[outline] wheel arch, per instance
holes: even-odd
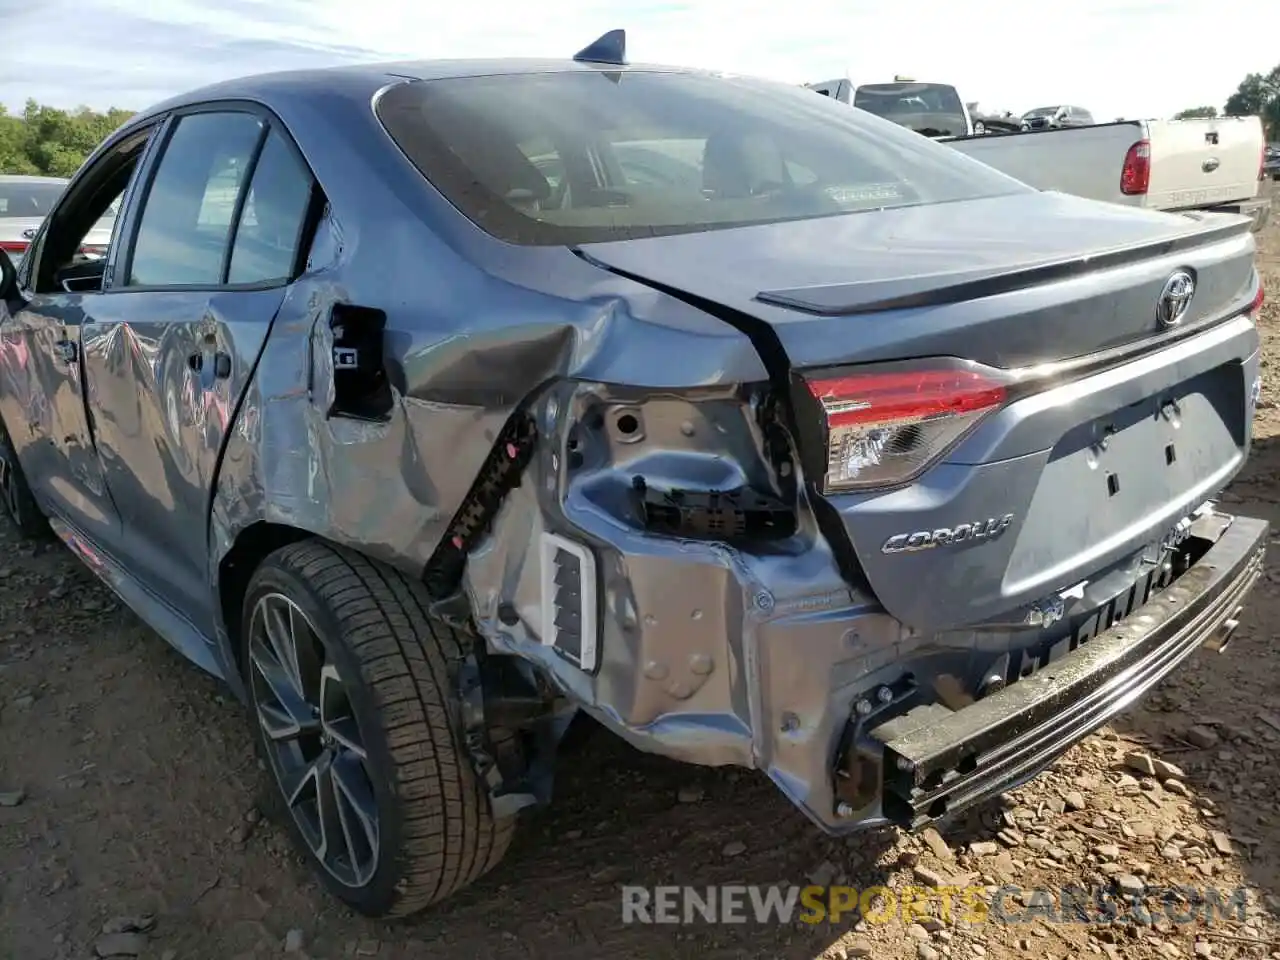
[[[258,520],[242,530],[218,564],[216,589],[218,605],[227,640],[226,661],[235,666],[235,675],[238,681],[243,675],[243,668],[240,632],[243,601],[254,573],[266,557],[279,548],[305,540],[318,538],[313,532],[285,524]]]

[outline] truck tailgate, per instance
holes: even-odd
[[[1263,146],[1262,130],[1256,117],[1167,121],[1151,121],[1148,125],[1152,161],[1147,206],[1171,210],[1207,207],[1254,198],[1258,189],[1258,176]]]

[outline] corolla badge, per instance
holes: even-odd
[[[882,547],[882,553],[889,554],[920,551],[967,542],[991,539],[1003,533],[1010,525],[1015,517],[1012,513],[972,523],[963,523],[951,528],[941,528],[894,535],[887,540]]]
[[[36,236],[37,230],[36,228],[27,228],[22,231],[22,235],[24,239],[31,240]]]
[[[1173,327],[1181,321],[1187,312],[1195,291],[1195,281],[1187,271],[1178,271],[1168,278],[1158,298],[1156,308],[1156,320],[1163,329]]]

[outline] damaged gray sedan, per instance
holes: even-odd
[[[761,769],[818,828],[836,835],[886,823],[917,829],[1027,780],[1203,646],[1224,649],[1262,565],[1268,524],[1219,512],[1213,500],[1246,460],[1258,391],[1260,283],[1247,219],[1139,211],[1035,190],[899,126],[791,86],[686,70],[626,65],[616,33],[569,60],[407,63],[263,76],[206,88],[138,114],[85,162],[16,268],[5,257],[0,325],[0,491],[22,532],[60,537],[166,640],[245,699],[285,824],[331,891],[369,916],[405,915],[465,887],[501,861],[523,808],[549,800],[557,749],[571,720],[584,715],[643,749],[691,763]],[[81,240],[117,198],[122,202],[105,258],[78,258]]]

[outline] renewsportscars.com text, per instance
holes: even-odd
[[[1122,894],[1109,887],[1066,886],[1055,890],[1003,886],[991,895],[983,886],[949,887],[857,888],[846,886],[725,885],[706,887],[666,886],[623,886],[620,891],[623,923],[666,924],[719,923],[787,924],[797,921],[814,924],[859,918],[872,923],[909,922],[933,915],[947,922],[957,919],[970,923],[993,922],[1105,923],[1130,922],[1148,925],[1161,916],[1174,924],[1215,923],[1224,919],[1244,921],[1248,898],[1246,888],[1149,887],[1140,895]]]

